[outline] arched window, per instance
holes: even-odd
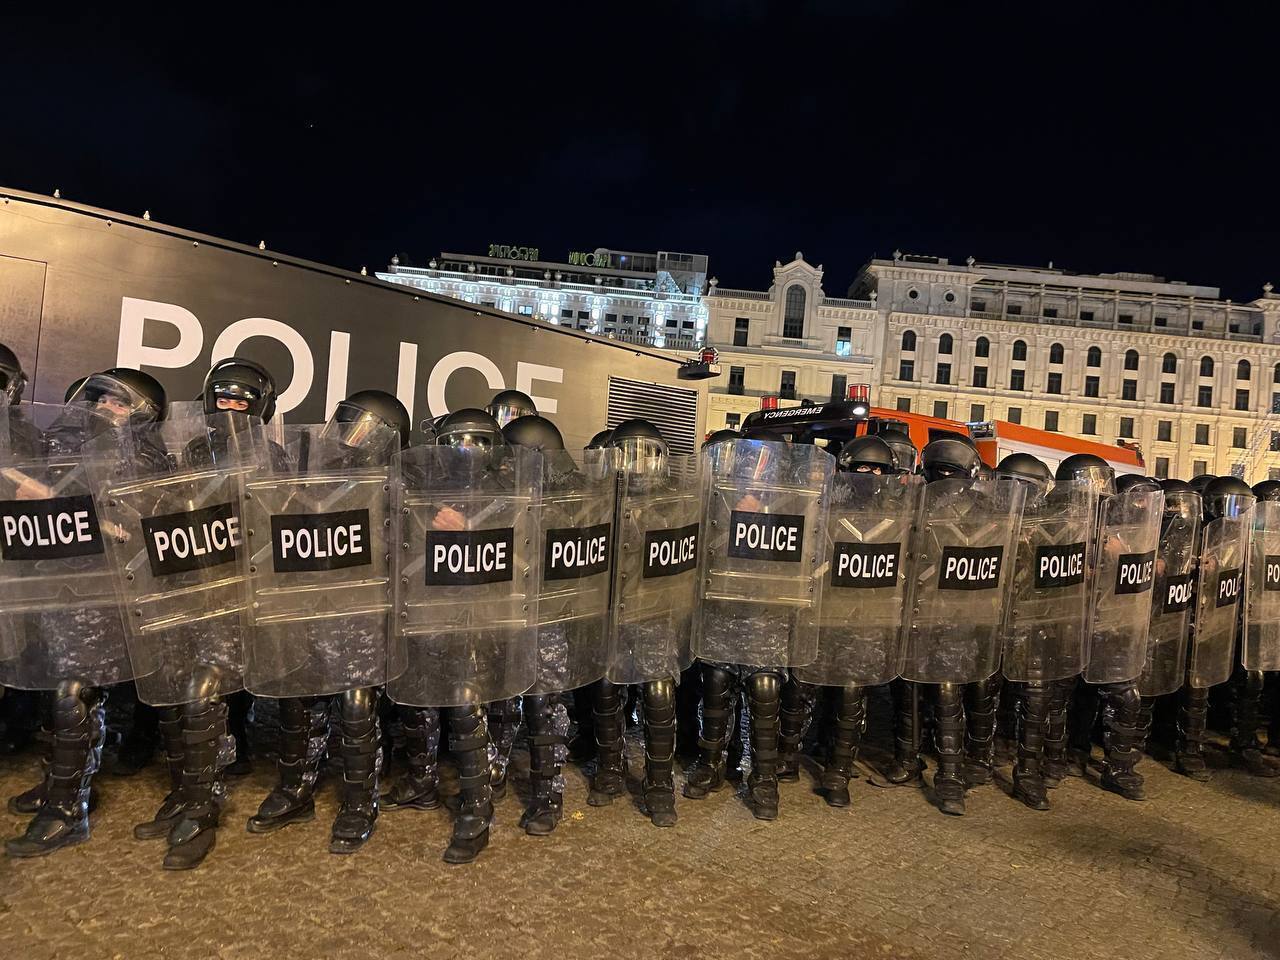
[[[805,290],[800,284],[794,284],[786,290],[784,310],[783,336],[788,338],[801,339],[804,335],[804,319],[807,295]]]
[[[1012,359],[1016,361],[1026,361],[1027,346],[1024,340],[1016,340],[1013,345],[1012,350]]]
[[[975,356],[983,358],[989,357],[990,344],[988,338],[984,337],[979,337],[975,344]],[[1277,366],[1277,377],[1280,378],[1280,363]],[[1276,382],[1280,382],[1279,378]]]
[[[1063,363],[1064,355],[1064,349],[1062,343],[1055,343],[1051,345],[1049,355],[1049,362],[1052,364],[1059,364]]]
[[[1277,363],[1274,368],[1273,373],[1273,382],[1279,384],[1280,384],[1280,363]]]
[[[1249,361],[1242,359],[1237,363],[1237,380],[1247,380],[1251,379],[1251,365]]]
[[[1177,370],[1177,358],[1175,354],[1171,353],[1167,353],[1163,356],[1162,367],[1162,372],[1168,374],[1176,374]],[[1280,374],[1280,365],[1278,365],[1278,374]]]
[[[951,335],[945,333],[939,338],[938,353],[948,355],[952,354],[953,348],[953,339]]]
[[[1200,377],[1211,377],[1214,373],[1214,362],[1211,356],[1202,356],[1200,363]]]
[[[902,336],[902,350],[905,352],[914,351],[916,346],[916,335],[914,331],[910,330],[905,330]]]
[[[1139,367],[1139,355],[1136,350],[1130,349],[1125,352],[1124,370],[1136,371]]]
[[[1096,346],[1091,346],[1087,353],[1087,366],[1092,367],[1100,367],[1102,356],[1100,348]]]

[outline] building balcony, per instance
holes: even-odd
[[[707,296],[763,301],[770,301],[773,297],[767,292],[724,288],[714,285],[708,292]]]
[[[771,348],[795,350],[803,350],[819,352],[823,351],[825,347],[824,341],[817,338],[795,338],[771,335],[767,335],[762,338],[762,345],[766,348]]]

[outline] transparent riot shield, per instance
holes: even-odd
[[[877,476],[870,474],[836,472],[830,483],[828,518],[817,575],[822,583],[822,605],[811,615],[818,637],[814,662],[793,671],[796,678],[806,683],[839,686],[848,684],[877,685],[897,677],[909,580],[908,562],[912,531],[918,516],[925,486],[920,476]]]
[[[245,485],[243,509],[246,549],[241,553],[250,596],[245,686],[256,695],[272,697],[320,696],[386,683],[389,658],[391,493],[390,460],[400,444],[398,432],[389,425],[361,423],[363,437],[344,436],[348,424],[291,425],[286,428],[285,462],[261,471]]]
[[[541,580],[538,605],[537,678],[529,693],[550,694],[572,690],[603,678],[610,663],[609,633],[610,587],[614,546],[613,525],[616,500],[616,474],[610,469],[615,459],[613,449],[592,449],[575,456],[565,451],[544,451],[541,511]]]
[[[1248,604],[1245,639],[1243,647],[1243,665],[1247,670],[1280,671],[1280,503],[1260,500],[1254,507],[1253,526],[1248,575]]]
[[[987,679],[999,669],[1000,637],[1012,581],[1013,547],[1023,509],[1025,485],[1013,480],[952,480],[939,480],[926,485],[920,523],[915,536],[911,560],[912,588],[900,675],[907,680],[929,683],[964,683]]]
[[[817,619],[822,599],[821,583],[816,574],[826,511],[824,495],[835,461],[817,446],[744,439],[717,443],[704,452],[704,548],[701,560],[703,599],[694,639],[694,656],[711,662],[778,667],[798,666],[813,661],[817,651]]]
[[[53,689],[62,680],[76,678],[95,686],[128,681],[133,675],[104,541],[111,528],[102,522],[84,460],[84,450],[96,437],[112,436],[118,432],[117,422],[89,406],[25,403],[0,407],[0,617],[7,640],[0,641],[0,684],[23,689]]]
[[[413,706],[446,707],[506,699],[525,693],[536,680],[539,569],[538,508],[542,479],[541,454],[525,448],[458,449],[442,446],[422,446],[397,453],[393,462],[393,608],[395,635],[391,648],[388,694],[396,702]]]
[[[1230,677],[1235,665],[1236,638],[1243,598],[1247,592],[1249,540],[1252,528],[1252,510],[1239,516],[1218,518],[1205,526],[1199,567],[1187,683],[1194,688],[1208,688],[1224,682]]]
[[[140,426],[94,442],[86,457],[104,527],[107,550],[126,622],[128,647],[141,700],[156,706],[176,705],[212,695],[224,695],[243,689],[245,590],[239,554],[242,548],[241,486],[266,455],[256,420],[230,412]]]
[[[1167,493],[1156,559],[1156,574],[1145,660],[1138,682],[1138,693],[1144,697],[1157,697],[1178,691],[1185,681],[1187,651],[1194,595],[1196,563],[1200,548],[1201,510],[1200,497],[1194,493]]]
[[[612,595],[611,642],[612,657],[606,678],[617,684],[640,683],[677,676],[692,662],[691,637],[699,604],[698,567],[700,544],[701,492],[698,458],[679,454],[655,461],[649,474],[623,472],[619,482]]]
[[[1002,667],[1005,678],[1017,682],[1044,683],[1076,676],[1085,669],[1087,616],[1089,605],[1090,543],[1097,511],[1096,495],[1090,485],[1082,482],[1060,482],[1045,494],[1034,497],[1025,504],[1016,542],[1012,594],[1004,629]]]
[[[1085,681],[1095,684],[1134,681],[1141,674],[1146,655],[1163,501],[1163,492],[1135,490],[1106,498],[1102,505],[1092,581],[1092,603],[1090,615],[1088,664],[1084,672]]]

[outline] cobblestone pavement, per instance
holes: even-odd
[[[33,960],[56,957],[379,958],[529,957],[668,958],[1086,958],[1123,956],[1127,959],[1280,957],[1280,783],[1221,768],[1209,785],[1191,782],[1146,759],[1150,800],[1134,804],[1098,789],[1096,772],[1053,791],[1051,812],[1035,813],[1010,799],[1007,766],[995,784],[972,791],[968,817],[946,819],[930,805],[928,791],[855,783],[849,810],[828,809],[812,792],[812,763],[800,784],[783,784],[780,820],[757,822],[731,788],[700,802],[679,799],[679,826],[657,830],[625,799],[604,810],[587,806],[585,777],[570,769],[565,821],[551,838],[529,838],[515,826],[522,806],[515,793],[500,802],[492,843],[476,865],[450,867],[439,860],[450,829],[446,812],[385,811],[372,842],[354,857],[327,853],[328,830],[337,805],[331,777],[319,800],[317,820],[265,836],[249,836],[242,825],[272,781],[269,762],[259,757],[252,775],[233,782],[233,806],[209,862],[193,873],[162,871],[163,843],[134,841],[131,825],[152,815],[166,788],[158,764],[129,780],[102,774],[91,842],[36,861],[0,860],[0,956]],[[26,755],[0,761],[0,795],[10,795],[32,783],[37,763]],[[4,831],[18,833],[23,819],[3,813]],[[632,768],[638,773],[640,749],[631,743]]]

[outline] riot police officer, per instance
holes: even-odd
[[[1267,728],[1267,742],[1263,752],[1266,757],[1280,757],[1280,696],[1276,689],[1278,673],[1273,670],[1265,670],[1266,679],[1265,696],[1263,700],[1264,707],[1269,711],[1269,717],[1263,721]],[[1258,510],[1265,510],[1268,514],[1280,513],[1280,508],[1263,505],[1280,503],[1280,480],[1266,480],[1254,485],[1253,490],[1258,500]],[[1280,656],[1280,651],[1276,651],[1274,647],[1268,647],[1273,661]],[[1280,532],[1280,516],[1276,516],[1275,528]],[[1272,700],[1270,704],[1265,703],[1267,699]],[[1263,556],[1271,553],[1268,549]]]

